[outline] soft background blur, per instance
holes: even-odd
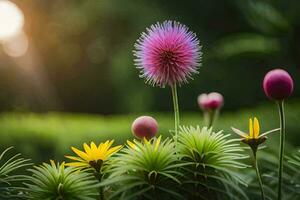
[[[24,15],[24,28],[10,38],[1,39],[1,31],[5,33],[6,27],[0,27],[0,109],[0,134],[1,148],[12,145],[27,155],[32,155],[37,160],[46,160],[52,157],[61,157],[70,145],[79,145],[84,141],[114,138],[119,142],[131,137],[130,126],[133,119],[140,114],[150,114],[158,117],[162,132],[166,132],[173,127],[171,96],[168,88],[162,89],[147,85],[138,77],[139,71],[134,67],[132,51],[134,43],[141,33],[151,24],[169,19],[175,20],[187,25],[200,38],[203,48],[203,62],[199,72],[189,84],[179,88],[179,101],[184,124],[201,124],[201,114],[195,101],[199,93],[215,91],[223,94],[225,98],[224,116],[219,120],[218,127],[228,131],[232,125],[242,128],[247,126],[248,117],[255,115],[261,118],[263,129],[278,127],[278,119],[275,105],[266,98],[262,89],[262,81],[266,72],[277,67],[286,69],[295,80],[295,92],[287,104],[288,126],[291,132],[288,138],[294,146],[299,146],[300,142],[296,135],[300,127],[300,90],[298,86],[300,82],[300,4],[299,0],[212,0],[208,1],[200,0],[129,0],[67,0],[14,0],[13,3],[17,5]],[[1,20],[15,20],[12,16]]]

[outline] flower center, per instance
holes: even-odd
[[[94,168],[97,172],[100,172],[101,169],[103,164],[103,160],[99,159],[101,160],[93,161],[91,161],[89,162],[90,166]]]
[[[163,66],[172,67],[174,64],[175,66],[175,64],[177,60],[176,55],[173,51],[167,50],[163,51],[160,55],[160,61]]]

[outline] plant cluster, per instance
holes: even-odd
[[[164,138],[157,136],[159,123],[152,116],[141,116],[132,123],[132,131],[136,139],[128,140],[126,144],[113,146],[113,139],[97,144],[91,141],[90,145],[83,143],[83,150],[71,147],[76,156],[66,156],[71,162],[56,163],[52,161],[28,170],[32,176],[9,175],[9,173],[21,167],[27,166],[27,160],[19,159],[15,156],[10,159],[0,167],[0,182],[8,185],[0,190],[0,196],[14,195],[21,198],[38,200],[42,199],[59,200],[120,199],[124,200],[143,199],[165,200],[172,199],[207,199],[211,200],[218,199],[250,199],[250,194],[247,188],[250,183],[249,178],[256,180],[262,200],[270,198],[265,191],[268,186],[265,186],[259,169],[257,153],[261,152],[261,145],[266,142],[268,134],[280,130],[280,137],[279,156],[275,158],[278,164],[278,178],[272,180],[278,187],[276,196],[278,200],[284,199],[283,182],[288,176],[284,171],[284,156],[285,130],[285,121],[283,101],[290,96],[293,90],[293,80],[286,71],[279,69],[273,70],[266,75],[263,83],[264,91],[269,98],[277,102],[280,116],[280,128],[274,129],[261,134],[259,120],[255,118],[249,120],[249,129],[247,133],[232,127],[233,132],[237,133],[242,138],[231,138],[230,134],[213,128],[220,109],[224,104],[222,95],[217,92],[199,95],[198,102],[205,115],[207,126],[201,127],[184,126],[180,124],[179,105],[177,94],[177,86],[185,83],[197,72],[201,56],[199,41],[194,33],[190,32],[187,27],[177,22],[167,21],[152,26],[143,34],[135,46],[136,63],[141,72],[141,77],[145,78],[148,83],[161,87],[170,86],[172,95],[174,108],[174,128],[170,138]],[[247,145],[252,152],[253,166],[256,176],[247,175],[246,170],[252,166],[244,163],[249,159],[244,147],[240,146],[241,142]],[[298,154],[288,158],[292,169],[299,173],[300,159]],[[22,190],[14,194],[15,187],[11,186],[12,182],[17,180],[23,182]],[[294,199],[300,198],[297,191],[297,184],[292,184],[289,191]]]

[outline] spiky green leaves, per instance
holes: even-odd
[[[229,134],[223,134],[222,131],[214,133],[210,127],[210,129],[197,127],[198,128],[190,127],[181,127],[178,139],[179,144],[178,145],[179,154],[182,158],[182,163],[186,165],[182,168],[185,175],[185,180],[182,181],[185,186],[188,197],[191,198],[203,198],[214,199],[218,195],[224,193],[228,193],[228,188],[234,189],[239,195],[244,195],[243,191],[237,186],[237,183],[242,181],[236,170],[240,168],[245,168],[246,166],[239,161],[246,157],[241,152],[242,150],[239,145],[238,140],[234,139],[228,139]]]
[[[52,160],[50,164],[45,163],[40,166],[35,166],[34,169],[30,169],[32,175],[29,180],[29,183],[25,183],[28,188],[28,199],[41,200],[43,199],[48,200],[91,200],[96,198],[98,194],[97,191],[97,182],[93,176],[88,173],[76,171],[76,169],[71,167],[65,167],[64,163],[60,164],[59,163],[55,164]]]
[[[288,162],[292,164],[296,167],[297,167],[298,170],[300,170],[300,150],[298,150],[298,154],[294,154],[292,157],[288,157]]]
[[[149,141],[145,139],[144,141],[140,142],[141,141],[128,142],[129,146],[127,148],[123,148],[116,158],[111,171],[111,176],[102,184],[117,184],[116,189],[110,197],[111,198],[120,199],[130,199],[130,200],[138,198],[147,199],[167,199],[169,198],[174,199],[181,198],[174,187],[180,183],[177,177],[180,173],[176,169],[178,161],[178,158],[175,154],[174,144],[172,140],[168,139],[161,141],[161,137],[157,138],[154,138]]]
[[[24,159],[20,157],[20,153],[7,158],[7,152],[13,148],[11,147],[3,151],[0,155],[0,199],[17,199],[22,196],[17,194],[19,194],[20,187],[19,189],[19,183],[25,180],[26,180],[26,176],[16,174],[16,171],[27,166],[31,165],[28,159]]]

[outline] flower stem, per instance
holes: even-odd
[[[265,200],[265,196],[263,188],[263,185],[260,172],[258,166],[258,164],[256,155],[256,151],[257,150],[253,151],[254,159],[254,166],[256,173],[258,179],[261,192],[261,194],[262,200]]]
[[[216,110],[212,110],[204,111],[204,115],[205,123],[209,129],[210,128],[213,126],[217,119],[219,114],[219,110],[217,108]]]
[[[172,85],[171,87],[173,100],[174,110],[175,127],[175,143],[177,149],[177,144],[178,130],[180,122],[179,113],[178,97],[177,93],[177,89],[176,84]]]
[[[285,140],[285,121],[284,106],[284,102],[283,100],[278,102],[278,107],[280,119],[280,144],[279,159],[278,176],[278,194],[277,199],[280,200],[281,200],[282,196],[282,183],[283,165],[284,150]]]
[[[102,185],[100,188],[99,186],[99,200],[104,200],[104,193]],[[101,172],[95,172],[95,176],[98,180],[100,184],[102,182],[102,178],[103,176]]]

